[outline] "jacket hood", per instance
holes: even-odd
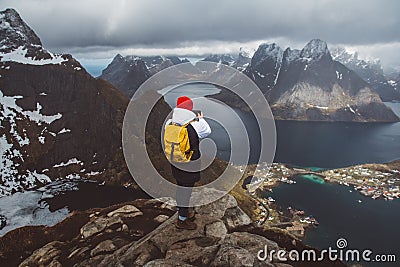
[[[172,122],[177,124],[182,125],[186,124],[190,122],[196,118],[196,114],[193,112],[189,110],[181,108],[174,108],[172,116]]]

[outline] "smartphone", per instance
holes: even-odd
[[[201,110],[192,110],[192,112],[193,112],[197,115],[199,115],[201,112]]]

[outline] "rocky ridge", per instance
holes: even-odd
[[[184,230],[177,230],[174,224],[176,217],[173,213],[173,208],[156,200],[139,200],[103,210],[93,210],[84,215],[70,237],[46,242],[24,259],[19,266],[144,266],[283,266],[301,266],[305,263],[293,262],[281,262],[275,255],[272,260],[260,261],[257,257],[257,253],[267,245],[268,249],[281,249],[285,250],[296,249],[300,251],[307,248],[299,241],[283,234],[272,234],[253,225],[250,218],[242,211],[234,197],[229,194],[210,204],[196,208],[196,222],[198,226],[197,230],[192,231]],[[345,266],[339,262],[333,262],[330,266]],[[78,215],[72,215],[68,220],[72,223]],[[147,231],[138,228],[145,226],[147,221]],[[314,266],[323,266],[324,262]],[[212,190],[204,193],[212,194]],[[61,227],[57,224],[54,228]]]
[[[162,70],[173,65],[188,62],[187,58],[182,60],[177,57],[171,56],[172,57],[156,56],[150,57],[128,56],[122,56],[118,53],[114,58],[110,64],[104,69],[100,78],[101,78],[111,83],[129,97],[133,95],[142,83],[148,79],[149,77]]]

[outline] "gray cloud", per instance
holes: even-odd
[[[224,42],[228,44],[232,42],[247,43],[258,40],[285,40],[289,44],[304,44],[312,38],[318,37],[333,45],[342,44],[349,46],[363,46],[393,43],[400,43],[400,17],[398,13],[400,2],[396,0],[374,0],[370,1],[356,0],[327,0],[277,1],[255,0],[251,1],[241,0],[222,0],[218,1],[206,0],[152,0],[140,1],[116,0],[110,1],[88,0],[71,0],[67,1],[49,0],[0,0],[0,8],[14,7],[41,38],[46,47],[57,50],[74,48],[73,50],[83,52],[91,47],[105,51],[110,48],[150,48],[167,49],[191,47],[201,44]]]

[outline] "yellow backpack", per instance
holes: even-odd
[[[192,157],[193,151],[190,150],[190,145],[187,127],[189,123],[181,126],[172,123],[167,125],[165,129],[164,136],[164,149],[165,155],[170,161],[175,162],[189,162],[191,157]]]

